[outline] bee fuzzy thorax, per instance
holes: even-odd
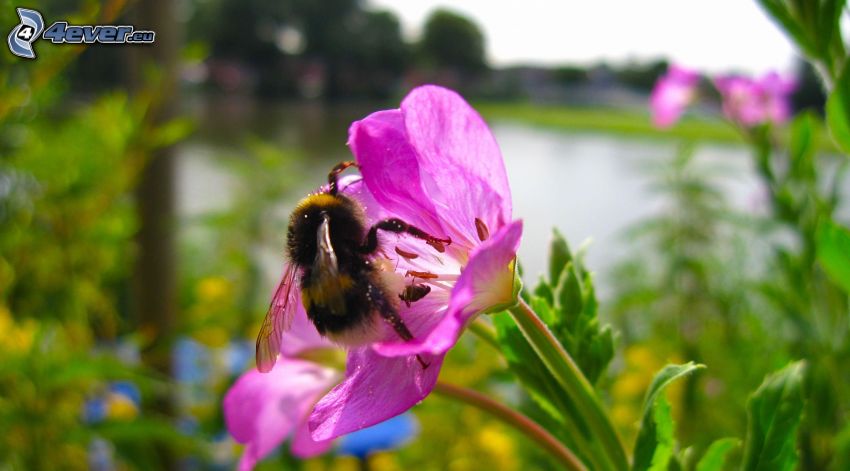
[[[414,337],[399,314],[402,304],[408,307],[431,293],[431,288],[423,283],[437,281],[422,275],[412,278],[397,270],[398,261],[390,261],[386,254],[390,251],[379,231],[409,237],[412,244],[417,244],[441,254],[451,245],[451,239],[434,236],[398,218],[390,218],[369,222],[362,205],[357,199],[340,193],[337,180],[338,173],[355,164],[345,161],[331,171],[326,191],[308,195],[297,204],[289,220],[286,247],[288,265],[262,326],[257,345],[258,366],[261,371],[268,371],[274,363],[275,352],[280,346],[280,335],[294,311],[293,303],[301,302],[307,315],[319,334],[345,346],[358,346],[387,339],[392,332],[403,341],[411,341]],[[397,255],[408,261],[417,259],[417,253],[395,247]]]
[[[330,223],[331,242],[337,256],[352,256],[351,252],[359,246],[366,228],[366,220],[362,207],[354,200],[342,195],[332,195],[324,193],[316,193],[303,198],[297,205],[290,218],[287,237],[287,250],[290,260],[300,266],[312,264],[318,249],[316,242],[317,232],[325,216],[329,219]]]

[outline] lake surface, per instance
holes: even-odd
[[[650,189],[651,179],[646,169],[669,162],[677,151],[677,142],[643,140],[603,134],[565,132],[539,128],[508,121],[497,121],[490,124],[503,153],[512,190],[515,217],[524,219],[524,232],[520,255],[527,282],[533,282],[546,267],[546,253],[552,227],[558,227],[574,249],[587,240],[592,240],[587,257],[587,265],[596,275],[604,297],[611,269],[638,246],[626,239],[624,231],[639,221],[664,210],[664,201]],[[249,153],[242,144],[248,138],[259,139],[279,147],[298,150],[313,177],[293,186],[281,206],[286,214],[298,198],[323,182],[328,170],[335,162],[352,158],[345,145],[349,123],[379,108],[352,106],[330,108],[318,105],[288,105],[265,106],[237,101],[196,104],[194,109],[199,117],[199,133],[178,150],[179,212],[186,217],[226,207],[233,193],[234,178],[223,164],[223,159],[245,157]],[[765,210],[764,190],[756,177],[745,147],[702,145],[695,149],[696,164],[723,168],[722,189],[732,206],[749,212]],[[279,275],[280,259],[268,262],[270,280]],[[281,253],[277,247],[271,254]]]

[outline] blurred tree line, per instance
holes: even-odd
[[[426,20],[419,38],[412,40],[404,37],[399,19],[393,11],[372,9],[362,0],[286,0],[186,0],[175,9],[185,49],[181,58],[183,82],[206,91],[251,94],[270,98],[382,99],[401,94],[404,88],[427,82],[450,86],[469,96],[503,99],[533,98],[537,91],[546,87],[563,90],[592,86],[623,88],[645,96],[669,65],[667,60],[631,61],[621,65],[603,63],[586,65],[570,64],[547,67],[514,66],[503,68],[492,68],[487,59],[486,38],[480,26],[468,17],[448,9],[436,9]],[[84,50],[65,76],[73,92],[90,95],[106,88],[122,87],[133,72],[126,67],[126,56],[119,47],[98,47]],[[824,101],[821,85],[805,61],[800,61],[797,73],[799,84],[793,103],[796,110],[809,109],[822,110]],[[47,22],[60,18],[73,18],[78,2],[67,0],[48,0],[39,6]]]
[[[281,2],[265,0],[188,0],[178,10],[178,20],[184,24],[184,65],[200,62],[200,67],[193,70],[185,66],[184,79],[215,91],[251,93],[267,97],[322,97],[332,100],[344,98],[384,98],[394,95],[408,75],[415,75],[414,81],[428,81],[443,75],[454,77],[459,85],[472,81],[487,70],[484,35],[473,21],[449,10],[436,10],[425,23],[422,40],[413,43],[404,40],[398,17],[391,11],[370,9],[360,0],[293,0]],[[85,51],[70,70],[70,84],[75,91],[86,93],[121,84],[124,79],[123,59],[119,48],[98,47]],[[70,1],[54,0],[41,7],[47,21],[67,15]]]

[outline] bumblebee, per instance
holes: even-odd
[[[341,345],[356,346],[377,340],[379,322],[387,322],[404,342],[412,340],[413,336],[399,315],[399,301],[408,305],[428,295],[430,287],[423,284],[408,285],[395,292],[386,275],[389,269],[381,264],[378,231],[407,234],[442,252],[452,241],[448,238],[438,238],[397,218],[384,219],[368,227],[364,209],[358,201],[339,192],[338,175],[349,167],[356,166],[355,162],[342,162],[333,168],[328,176],[327,190],[309,195],[299,202],[290,217],[286,241],[287,262],[283,277],[276,290],[258,336],[256,347],[257,368],[263,372],[270,371],[280,350],[282,334],[287,329],[296,310],[299,296],[309,319],[320,334]],[[417,356],[423,367],[428,366]]]

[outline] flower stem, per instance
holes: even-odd
[[[498,402],[483,394],[473,390],[444,382],[438,382],[433,390],[439,394],[458,400],[486,411],[524,434],[533,441],[539,444],[549,452],[569,470],[582,471],[588,470],[583,463],[562,443],[541,426],[524,415]]]
[[[597,457],[610,464],[611,469],[622,471],[628,469],[628,463],[622,443],[597,398],[593,388],[565,349],[545,324],[524,300],[520,299],[518,304],[509,310],[516,322],[520,330],[553,376],[563,389],[567,396],[575,405],[577,410],[582,412],[582,418],[586,421],[591,433],[602,447],[602,456]]]
[[[468,325],[468,329],[480,339],[498,351],[502,350],[496,338],[496,334],[492,326],[487,323],[483,320],[479,318]]]

